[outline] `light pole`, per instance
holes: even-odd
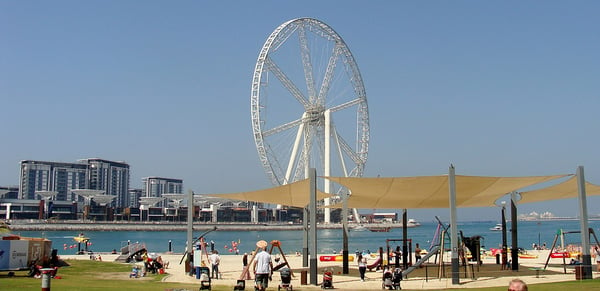
[[[505,213],[506,207],[506,202],[502,200],[501,205],[501,215],[502,235],[502,248],[501,252],[502,264],[502,268],[500,269],[505,269],[507,266],[507,242],[506,221]]]

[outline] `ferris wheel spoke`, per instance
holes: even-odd
[[[336,130],[336,139],[338,143],[338,145],[349,158],[353,160],[353,162],[357,164],[361,164],[364,163],[359,154],[358,154],[353,150],[351,146],[349,146],[347,142],[343,139],[343,137],[339,135]]]
[[[274,183],[281,184],[282,182],[280,178],[282,176],[279,174],[283,172],[281,165],[277,156],[273,150],[270,145],[268,145],[266,151],[269,158],[269,162],[267,168],[269,169],[271,176],[271,178]]]
[[[342,170],[344,175],[344,177],[348,177],[348,172],[346,167],[346,163],[343,155],[342,148],[340,145],[340,139],[336,129],[334,125],[332,123],[332,131],[337,147],[336,147],[339,158],[341,165]]]
[[[289,129],[297,126],[302,123],[304,117],[301,118],[287,123],[286,123],[262,132],[263,137],[267,137],[278,133]]]
[[[360,98],[359,98],[352,100],[335,106],[328,109],[332,112],[334,112],[342,110],[347,108],[361,103],[365,101]]]
[[[303,64],[305,79],[308,91],[309,96],[309,100],[313,105],[316,97],[314,80],[312,63],[310,57],[310,51],[308,47],[306,35],[306,30],[305,32],[304,26],[300,26],[298,32],[299,39],[300,43],[301,59]]]
[[[265,60],[266,68],[270,71],[279,79],[282,84],[305,108],[309,108],[310,103],[298,88],[277,65],[271,58],[267,57]]]
[[[330,88],[331,83],[333,74],[337,65],[337,61],[336,61],[340,54],[340,50],[338,45],[336,45],[331,56],[330,57],[326,69],[321,87],[319,93],[317,104],[324,104],[325,97],[328,93]]]

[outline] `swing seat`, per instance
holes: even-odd
[[[286,266],[287,264],[287,262],[282,262],[284,263],[281,263],[273,267],[273,272],[277,271],[282,268]]]

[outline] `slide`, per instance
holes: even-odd
[[[381,257],[377,257],[376,261],[373,264],[367,265],[367,269],[370,271],[372,271],[372,269],[375,269],[382,264],[382,259]]]
[[[405,277],[417,268],[419,267],[433,255],[437,254],[437,253],[440,248],[439,246],[434,246],[426,255],[422,257],[420,261],[417,262],[402,272],[402,276]]]

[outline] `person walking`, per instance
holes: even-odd
[[[243,267],[246,267],[248,264],[248,254],[246,253],[245,252],[242,258]]]
[[[220,257],[218,253],[215,249],[209,257],[209,259],[211,263],[212,268],[211,273],[211,278],[213,278],[218,279],[219,275],[219,271]]]
[[[420,248],[418,243],[416,243],[415,252],[415,262],[419,262],[421,259],[421,252],[422,250]]]
[[[597,271],[600,272],[600,248],[599,250],[598,246],[594,246],[595,255],[596,265],[597,263],[596,267],[597,265]]]
[[[361,255],[363,254],[359,254],[358,259],[358,265],[360,276],[361,281],[365,282],[365,274],[367,267],[367,258],[363,256]]]
[[[268,287],[268,283],[271,278],[272,272],[272,268],[271,255],[265,250],[268,244],[265,240],[261,240],[255,245],[260,249],[258,254],[256,254],[254,262],[253,268],[255,275],[255,281],[257,290],[264,290]]]

